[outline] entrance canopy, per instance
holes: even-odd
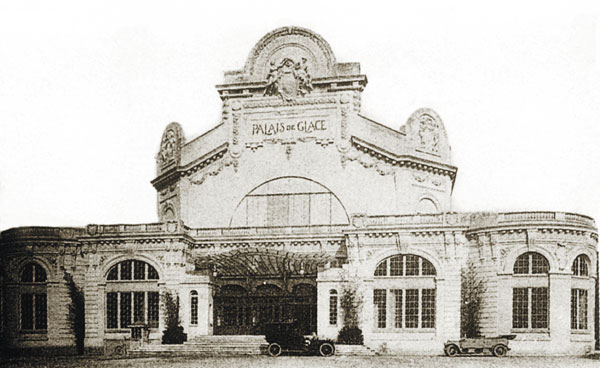
[[[208,269],[216,272],[219,277],[280,277],[285,276],[316,277],[319,265],[323,265],[335,259],[335,255],[323,252],[305,252],[301,253],[278,250],[261,249],[255,248],[253,249],[244,249],[214,254],[198,256],[196,260],[196,269]]]

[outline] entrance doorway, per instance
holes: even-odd
[[[288,321],[294,319],[298,321],[303,333],[308,335],[316,331],[316,323],[317,301],[316,287],[309,284],[299,284],[293,287],[291,294],[275,285],[266,283],[257,287],[255,293],[250,293],[244,287],[237,285],[223,285],[214,298],[214,335],[248,335],[263,334],[262,327],[267,323]]]

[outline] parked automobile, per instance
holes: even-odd
[[[291,352],[295,353],[319,355],[325,357],[331,356],[335,354],[335,346],[333,341],[328,339],[319,339],[316,335],[310,336],[306,336],[301,333],[301,329],[296,321],[291,321],[287,322],[269,323],[263,326],[263,330],[268,344],[267,351],[268,354],[275,357],[280,355],[284,352]]]
[[[445,343],[444,350],[445,355],[452,357],[461,354],[481,354],[485,352],[489,352],[497,357],[504,357],[510,349],[509,346],[509,340],[513,340],[517,335],[503,335],[495,337],[464,338],[457,341],[448,341]]]

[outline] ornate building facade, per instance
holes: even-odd
[[[593,348],[597,334],[597,230],[594,220],[587,216],[560,212],[453,213],[451,199],[458,168],[452,165],[450,147],[443,122],[432,109],[417,109],[400,129],[392,129],[361,115],[361,94],[368,82],[358,63],[337,61],[328,43],[314,32],[291,26],[266,34],[252,49],[243,69],[225,72],[223,84],[216,86],[222,100],[222,120],[205,134],[188,141],[178,123],[166,126],[156,159],[157,175],[152,184],[156,189],[159,222],[147,224],[89,225],[84,228],[21,227],[1,232],[0,310],[3,345],[17,349],[49,348],[73,350],[77,333],[73,319],[74,291],[79,290],[85,307],[83,343],[87,352],[99,351],[130,334],[129,326],[137,322],[149,327],[149,343],[159,343],[164,325],[163,297],[167,291],[179,297],[181,323],[189,339],[207,335],[258,335],[263,322],[299,319],[305,332],[335,338],[343,323],[341,298],[348,289],[356,290],[360,300],[359,323],[369,347],[400,353],[440,354],[446,340],[461,337],[461,272],[471,265],[485,284],[480,319],[482,335],[517,334],[511,345],[514,354],[581,354]]]

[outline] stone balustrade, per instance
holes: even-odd
[[[0,239],[4,240],[21,239],[38,239],[67,240],[75,240],[86,233],[84,228],[66,227],[56,227],[34,226],[30,227],[22,227],[14,228],[4,231],[0,235]]]
[[[595,221],[590,217],[578,214],[561,212],[541,211],[525,212],[487,213],[476,212],[472,213],[446,213],[379,216],[353,215],[352,220],[353,226],[347,225],[320,225],[298,226],[219,228],[190,228],[179,222],[174,221],[170,222],[140,224],[88,225],[84,228],[48,227],[22,227],[6,230],[0,234],[2,240],[27,239],[55,239],[76,240],[82,237],[97,237],[184,234],[192,238],[218,238],[222,237],[296,235],[333,234],[340,234],[345,230],[371,228],[402,227],[463,227],[467,230],[500,226],[537,224],[560,225],[569,225],[596,230]]]
[[[401,226],[429,226],[433,225],[442,226],[462,226],[470,228],[509,225],[523,225],[537,223],[543,223],[567,225],[581,226],[596,229],[595,221],[590,217],[578,214],[561,212],[540,211],[524,212],[490,213],[485,212],[457,213],[417,214],[382,216],[373,216],[355,215],[352,220],[355,227],[359,228]]]

